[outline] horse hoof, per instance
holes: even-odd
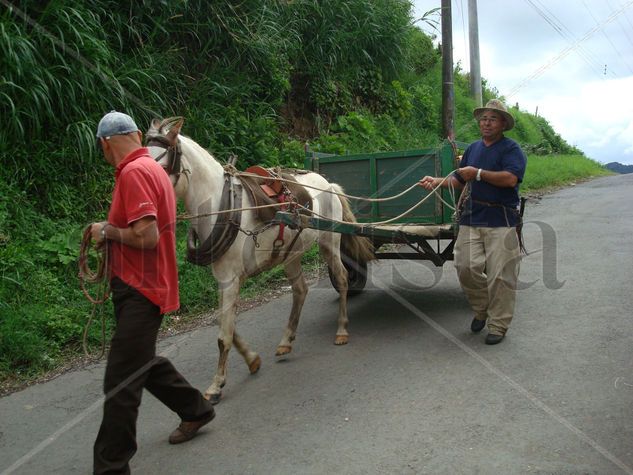
[[[259,370],[261,366],[261,358],[258,356],[248,365],[250,374],[254,374],[259,371]]]
[[[212,394],[208,393],[204,393],[204,398],[211,402],[212,405],[217,405],[220,401],[221,397],[221,393],[214,393]]]
[[[348,342],[348,338],[350,338],[346,335],[337,335],[334,343],[336,345],[346,345]]]
[[[277,356],[281,356],[289,354],[292,350],[292,347],[290,346],[280,345],[279,347],[278,345],[275,355]]]

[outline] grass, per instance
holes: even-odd
[[[529,155],[527,168],[523,183],[521,186],[521,192],[527,192],[541,190],[553,187],[566,185],[584,179],[595,177],[612,175],[612,173],[597,162],[581,155],[557,155],[545,156]]]

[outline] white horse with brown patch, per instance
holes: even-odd
[[[363,263],[373,258],[372,244],[364,238],[310,229],[291,229],[287,227],[280,233],[280,225],[265,220],[254,210],[218,214],[219,211],[252,207],[253,196],[239,178],[230,173],[205,150],[191,139],[180,135],[183,119],[167,119],[161,122],[153,121],[147,135],[149,152],[170,174],[177,196],[184,201],[187,211],[192,216],[188,243],[188,259],[194,263],[211,266],[219,288],[220,327],[218,336],[219,358],[217,371],[204,396],[215,404],[220,401],[222,388],[225,384],[228,354],[233,343],[243,357],[251,373],[257,372],[261,364],[261,359],[234,330],[240,286],[247,278],[281,264],[292,287],[293,301],[288,323],[276,351],[277,357],[290,353],[295,338],[301,310],[308,291],[301,267],[301,256],[316,242],[322,255],[330,269],[340,295],[337,330],[334,343],[341,346],[348,342],[347,290],[348,286],[348,274],[341,260],[341,246],[351,261]],[[334,220],[355,221],[347,200],[331,192],[342,193],[341,187],[310,171],[291,175],[292,180],[315,188],[305,188],[312,203],[303,203],[320,216]]]

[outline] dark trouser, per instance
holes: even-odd
[[[94,447],[94,474],[130,473],[128,462],[136,451],[136,421],[144,387],[159,400],[186,421],[199,420],[213,410],[213,406],[202,397],[201,393],[190,385],[168,360],[155,354],[157,334],[162,320],[159,308],[137,291],[117,278],[112,278],[112,293],[117,328],[112,338],[104,379],[104,392],[106,396],[102,423]]]

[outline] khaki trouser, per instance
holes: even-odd
[[[515,305],[517,283],[521,257],[516,229],[512,227],[482,227],[460,226],[454,254],[458,277],[463,290],[475,314],[477,319],[488,319],[488,329],[491,334],[505,335],[513,317]]]

